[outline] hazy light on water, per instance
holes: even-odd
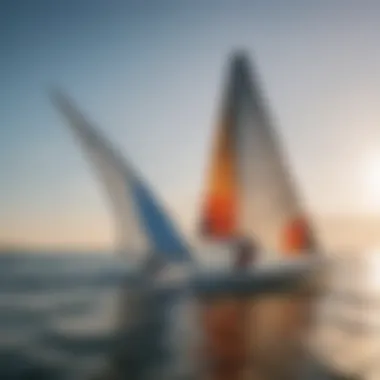
[[[376,208],[378,210],[380,207],[380,155],[377,151],[366,155],[363,160],[363,169],[362,167],[363,179],[362,181],[363,185],[363,200],[371,206]]]
[[[319,360],[327,366],[347,375],[355,375],[374,372],[380,351],[379,317],[380,309],[379,303],[380,297],[380,249],[374,249],[358,254],[339,258],[332,266],[327,286],[327,293],[317,305],[316,310],[317,316],[315,328],[312,335],[312,342],[313,350]]]

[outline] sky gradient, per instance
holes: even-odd
[[[113,226],[101,188],[61,118],[52,107],[47,96],[48,87],[59,85],[75,99],[81,109],[105,131],[141,170],[187,234],[193,231],[224,78],[228,54],[235,48],[246,49],[260,74],[264,92],[269,101],[277,128],[282,138],[307,208],[315,215],[346,214],[380,214],[380,48],[380,4],[373,1],[277,1],[115,1],[86,0],[28,1],[0,1],[0,4],[0,204],[0,243],[55,245],[109,246],[113,238]]]

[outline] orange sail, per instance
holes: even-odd
[[[203,237],[214,238],[227,238],[235,235],[237,226],[237,197],[236,166],[233,143],[233,140],[230,133],[229,120],[225,120],[221,125],[217,142],[214,159],[212,163],[209,182],[204,202],[204,206],[201,224]]]
[[[215,240],[231,238],[237,234],[238,224],[238,202],[239,198],[238,179],[238,158],[236,148],[236,129],[234,103],[235,81],[234,74],[232,73],[223,106],[217,132],[216,141],[211,159],[211,164],[205,190],[203,207],[201,213],[200,220],[201,234],[203,238]]]

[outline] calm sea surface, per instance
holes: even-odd
[[[194,319],[194,305],[191,297],[183,297],[184,294],[162,293],[156,298],[155,310],[161,315],[152,315],[147,320],[145,331],[135,331],[127,337],[120,335],[119,323],[121,294],[126,282],[132,278],[131,273],[122,257],[111,254],[80,254],[70,253],[46,254],[2,253],[0,257],[0,379],[13,380],[39,379],[62,380],[91,379],[104,372],[110,362],[110,354],[120,347],[120,342],[131,342],[133,348],[141,346],[137,351],[143,354],[141,358],[134,358],[135,363],[140,360],[151,365],[152,374],[163,371],[162,379],[190,378],[179,374],[190,374],[192,370],[197,370],[193,362],[188,361],[191,344],[196,345],[199,324]],[[164,342],[166,346],[155,347],[150,338],[155,334],[166,334],[165,338],[154,339],[157,342]],[[136,369],[136,373],[128,378],[138,379],[147,378]],[[323,379],[328,377],[311,375],[310,379]],[[164,371],[170,366],[170,376]],[[166,321],[166,327],[160,325],[161,321]],[[195,340],[188,345],[189,337]],[[147,337],[146,343],[141,337]]]
[[[107,361],[115,340],[116,320],[121,284],[128,275],[128,268],[119,256],[100,254],[13,254],[0,254],[0,379],[67,379],[84,378],[100,371]]]

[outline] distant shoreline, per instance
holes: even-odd
[[[82,255],[89,254],[94,255],[98,254],[107,255],[111,254],[116,253],[115,249],[111,248],[107,249],[103,249],[95,248],[97,249],[74,247],[41,247],[33,246],[29,247],[17,246],[5,246],[0,246],[0,256],[7,255],[15,255],[34,254],[43,255],[68,254],[66,255],[84,254]]]

